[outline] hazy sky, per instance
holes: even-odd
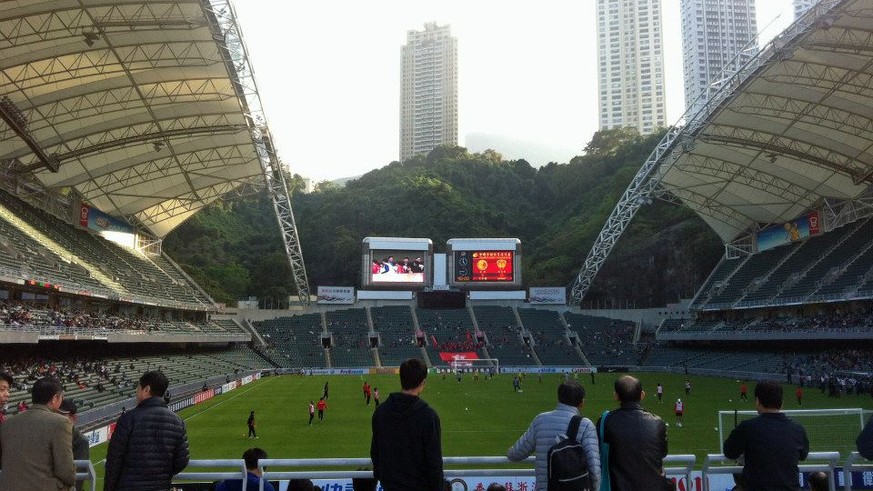
[[[289,1],[285,0],[238,0],[234,3],[252,60],[261,97],[280,156],[293,171],[317,181],[359,175],[399,159],[399,85],[400,47],[405,44],[407,30],[421,30],[425,21],[451,25],[452,35],[458,39],[459,75],[459,144],[464,145],[467,133],[493,134],[559,149],[565,157],[562,163],[579,154],[597,128],[597,90],[595,0],[384,0],[365,2],[358,0]],[[662,0],[668,125],[677,121],[684,109],[679,0]],[[792,0],[758,0],[757,7],[758,27],[765,42],[793,21]],[[544,164],[527,156],[533,165]]]

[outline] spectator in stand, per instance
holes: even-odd
[[[0,425],[6,420],[6,408],[10,395],[10,391],[14,383],[12,375],[4,371],[0,371]]]
[[[30,411],[12,416],[0,427],[0,491],[25,490],[53,490],[70,489],[75,483],[75,467],[73,462],[72,439],[72,424],[70,420],[56,412],[63,401],[63,389],[59,381],[50,377],[45,377],[38,380],[34,385],[31,392],[33,405]]]
[[[268,458],[267,454],[263,449],[257,448],[250,448],[243,453],[242,457],[245,462],[247,472],[246,479],[246,489],[255,491],[259,490],[260,483],[262,479],[262,471],[258,464],[259,460]],[[242,479],[235,479],[233,480],[226,480],[220,483],[216,486],[215,491],[242,491]],[[271,483],[264,480],[263,487],[263,491],[275,491]]]
[[[643,409],[640,403],[646,397],[639,379],[627,375],[619,378],[614,385],[615,399],[620,403],[620,407],[602,415],[597,424],[601,447],[601,455],[607,454],[605,468],[612,491],[650,491],[673,490],[673,482],[665,477],[663,466],[663,458],[667,455],[668,449],[665,423],[661,418]],[[608,478],[604,474],[603,481]]]
[[[109,444],[105,466],[104,491],[112,491],[130,489],[169,489],[172,477],[187,466],[189,459],[188,441],[185,425],[179,416],[168,409],[162,397],[168,387],[168,381],[165,375],[159,371],[148,371],[140,379],[136,390],[137,406],[120,417]]]
[[[62,401],[57,413],[68,417],[73,426],[72,431],[72,448],[74,460],[90,460],[90,451],[88,438],[83,435],[75,426],[77,419],[77,406],[72,400],[66,399]],[[84,484],[84,480],[76,480],[76,491],[82,491]]]
[[[869,460],[873,460],[873,415],[871,417],[856,440],[857,450],[863,457]]]
[[[573,379],[560,384],[557,391],[558,404],[555,410],[541,413],[535,417],[527,430],[508,451],[507,455],[510,461],[520,461],[535,453],[536,457],[536,491],[545,491],[549,482],[547,457],[550,449],[556,442],[558,435],[567,435],[568,426],[572,419],[577,416],[584,403],[585,391],[581,384]],[[593,490],[599,489],[601,477],[600,473],[601,467],[596,430],[591,420],[581,416],[576,437],[583,446]]]
[[[757,384],[754,392],[756,409],[760,416],[742,422],[731,431],[723,446],[723,454],[732,460],[744,456],[743,476],[749,490],[770,489],[798,490],[798,461],[806,459],[809,452],[809,442],[804,428],[787,417],[781,410],[783,403],[783,389],[780,384],[770,381],[762,381]]]

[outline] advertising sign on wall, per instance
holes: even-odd
[[[546,304],[561,305],[566,304],[566,287],[531,287],[529,290],[528,300],[530,304]]]
[[[760,232],[756,235],[759,252],[770,249],[775,247],[804,239],[821,233],[819,212],[815,211],[778,226],[771,227]]]
[[[355,287],[329,286],[318,286],[317,295],[318,298],[317,303],[322,304],[355,304]]]

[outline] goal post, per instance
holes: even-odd
[[[478,359],[455,359],[450,361],[449,365],[453,373],[472,373],[477,371],[480,373],[488,373],[493,368],[495,374],[499,374],[500,370],[499,359],[495,358],[480,358]]]
[[[831,409],[787,410],[780,411],[805,428],[810,444],[810,451],[838,451],[842,454],[854,450],[857,436],[863,428],[866,421],[865,412],[862,408],[835,408]],[[730,433],[740,422],[759,416],[756,410],[720,410],[718,414],[719,448]]]

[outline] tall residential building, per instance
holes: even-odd
[[[457,40],[451,36],[450,25],[440,26],[435,23],[425,23],[423,31],[410,30],[407,34],[407,44],[401,47],[400,160],[402,161],[421,153],[425,153],[442,144],[458,145],[458,95]]]
[[[819,0],[793,0],[794,16],[794,20],[796,20],[804,14],[808,10],[813,6],[817,4]]]
[[[697,98],[720,75],[723,68],[727,65],[739,54],[738,63],[730,65],[737,68],[757,53],[757,43],[753,41],[757,33],[757,26],[754,0],[680,0],[683,47],[683,62],[685,86],[685,106],[692,109],[692,114],[697,112],[704,101],[699,101],[694,105]]]
[[[641,134],[651,134],[656,128],[666,125],[665,97],[662,40],[661,0],[597,0],[597,33],[599,109],[599,129],[608,129],[626,127],[636,127]]]

